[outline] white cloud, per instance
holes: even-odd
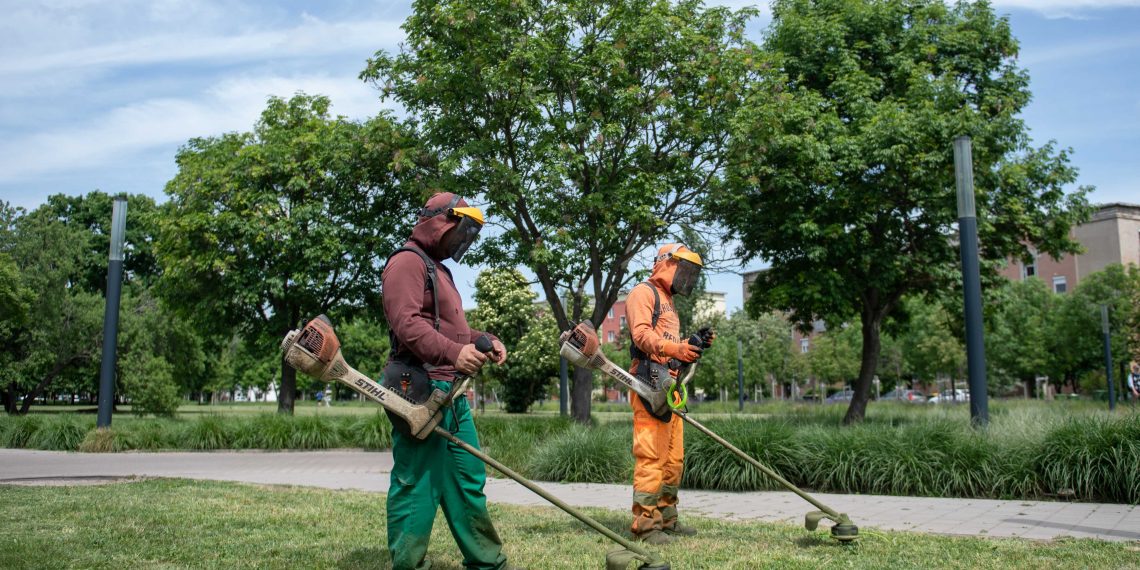
[[[139,155],[158,149],[169,148],[171,160],[176,148],[191,138],[251,129],[265,106],[266,100],[270,94],[286,98],[298,91],[329,96],[333,104],[332,113],[352,118],[362,118],[377,114],[382,108],[375,91],[354,77],[336,77],[325,75],[304,76],[242,76],[227,79],[187,98],[156,98],[128,103],[74,125],[67,125],[0,142],[0,183],[10,183],[65,171],[96,169],[103,165],[128,164]]]
[[[1075,18],[1086,16],[1088,11],[1097,9],[1130,8],[1140,7],[1140,0],[994,0],[993,4],[999,12],[1010,9],[1032,10],[1051,18]]]
[[[228,65],[245,62],[296,57],[315,57],[354,52],[366,56],[381,48],[393,49],[404,36],[398,22],[377,20],[354,22],[326,22],[310,17],[301,25],[286,29],[249,32],[237,35],[208,35],[177,33],[145,36],[128,40],[101,44],[65,51],[50,52],[24,57],[7,57],[0,61],[0,75],[6,82],[24,76],[40,76],[49,77],[76,71],[150,64],[173,64],[191,62],[224,62]]]
[[[1103,54],[1133,50],[1140,47],[1140,36],[1124,36],[1120,37],[1111,37],[1074,43],[1057,44],[1047,48],[1023,52],[1020,58],[1020,63],[1026,66],[1032,66],[1076,59],[1086,59]]]

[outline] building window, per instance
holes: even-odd
[[[1053,289],[1055,293],[1065,293],[1067,290],[1067,280],[1065,276],[1054,276],[1053,279]]]
[[[614,316],[614,311],[613,307],[611,307],[608,312],[608,318],[613,318]]]
[[[809,352],[810,340],[806,338],[800,340],[801,353],[805,353]]]
[[[1037,251],[1030,249],[1031,259],[1027,264],[1023,260],[1022,271],[1022,278],[1023,280],[1029,277],[1036,276],[1036,263],[1038,255]]]
[[[607,335],[607,338],[608,342],[613,343],[615,340],[615,335],[614,331],[609,331]]]
[[[625,327],[627,326],[627,320],[625,316],[621,316],[620,319],[620,326],[624,328]]]

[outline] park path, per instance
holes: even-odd
[[[98,454],[0,449],[0,484],[74,484],[95,483],[118,477],[170,477],[254,483],[294,485],[379,492],[387,492],[392,461],[391,453],[346,450],[303,452],[182,452]],[[1140,506],[1114,504],[821,494],[814,495],[825,504],[848,514],[861,529],[903,530],[935,534],[1010,537],[1044,540],[1066,537],[1093,538],[1111,541],[1140,541]],[[805,513],[815,508],[790,492],[751,492],[743,493],[682,490],[681,505],[683,513],[737,521],[763,521],[802,524]],[[632,491],[629,485],[540,483],[550,493],[575,506],[628,510]],[[508,478],[489,478],[485,491],[490,501],[518,505],[550,505],[541,498]]]

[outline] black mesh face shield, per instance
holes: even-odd
[[[441,245],[445,254],[454,261],[459,262],[463,255],[476,239],[483,225],[484,219],[480,209],[473,207],[457,207],[461,197],[455,194],[448,204],[441,208],[431,209],[423,208],[418,215],[422,217],[430,217],[445,214],[450,218],[459,220],[456,226],[446,232],[441,239]]]
[[[453,261],[458,262],[477,238],[483,224],[473,217],[458,213],[454,213],[459,219],[458,224],[446,233],[443,239],[443,245],[447,253]],[[466,208],[454,208],[452,212],[468,209]]]
[[[677,268],[672,281],[671,290],[673,294],[687,296],[691,294],[696,285],[700,275],[701,266],[688,260],[682,259],[677,259]]]

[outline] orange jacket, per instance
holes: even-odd
[[[656,327],[651,326],[655,299],[652,291],[647,287],[639,285],[633,288],[627,297],[626,304],[626,316],[632,339],[635,346],[650,356],[653,361],[664,364],[669,358],[664,351],[669,344],[681,342],[679,320],[673,306],[673,297],[671,293],[671,287],[677,264],[667,259],[655,262],[649,282],[657,291],[660,298],[660,314]],[[659,248],[659,255],[666,253],[672,248],[672,243]],[[631,371],[636,369],[636,361]]]

